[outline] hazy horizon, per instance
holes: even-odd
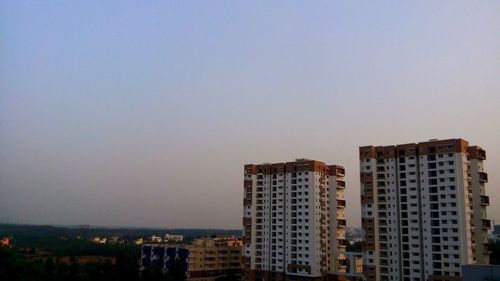
[[[287,2],[264,2],[198,1],[190,2],[73,1],[6,1],[0,2],[0,222],[178,228],[242,228],[243,165],[249,163],[286,162],[302,157],[346,166],[347,226],[360,226],[360,207],[358,147],[368,145],[391,145],[439,139],[462,138],[486,150],[485,170],[490,174],[485,193],[491,198],[487,218],[500,221],[500,86],[500,1],[419,1],[360,3],[347,1]]]

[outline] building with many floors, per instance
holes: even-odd
[[[344,196],[345,182],[345,169],[338,165],[328,165],[319,161],[304,159],[298,159],[294,162],[267,164],[245,165],[244,169],[243,230],[244,280],[319,280],[330,274],[337,273],[345,273],[347,263],[345,253],[346,244],[345,235],[346,221],[344,215],[346,205]]]
[[[486,215],[486,207],[489,203],[489,199],[485,194],[485,187],[488,177],[483,168],[483,162],[486,158],[485,151],[477,146],[470,146],[467,141],[460,139],[449,139],[399,145],[383,146],[367,146],[359,148],[362,214],[362,226],[364,231],[363,254],[364,274],[368,281],[400,280],[405,281],[436,280],[461,280],[461,266],[468,264],[489,264],[488,231],[491,225]]]

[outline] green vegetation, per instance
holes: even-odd
[[[164,272],[159,268],[153,267],[147,268],[140,272],[139,265],[140,246],[135,245],[133,241],[141,237],[146,238],[152,235],[161,235],[165,233],[183,234],[187,241],[200,237],[214,234],[223,235],[240,235],[242,231],[189,229],[177,230],[108,228],[81,228],[0,224],[0,237],[11,237],[11,246],[6,248],[0,248],[0,280],[13,281],[101,281],[182,281],[186,279],[179,263],[168,272]],[[112,237],[119,237],[121,242],[116,243],[98,244],[91,241],[93,237]],[[235,279],[221,279],[221,281],[231,281]]]
[[[84,264],[78,264],[73,257],[69,263],[63,262],[57,258],[36,259],[32,260],[25,258],[18,254],[13,249],[3,248],[0,251],[0,280],[37,281],[124,281],[182,281],[186,279],[179,266],[167,273],[162,272],[160,268],[148,268],[140,275],[137,257],[125,256],[118,256],[114,264],[110,260],[102,262],[92,262]]]
[[[216,278],[215,281],[240,281],[241,279],[242,278],[238,278],[236,275],[232,274],[227,274],[229,275],[224,275],[226,276]]]
[[[499,242],[493,243],[492,242],[491,248],[492,246],[492,251],[490,255],[490,264],[495,265],[500,265],[500,240]]]
[[[352,244],[348,243],[347,242],[346,251],[351,252],[362,252],[362,242],[355,242],[351,245]]]
[[[29,259],[17,253],[12,249],[2,248],[0,251],[0,280],[41,281],[77,280],[81,281],[88,280],[139,280],[137,260],[135,257],[125,256],[118,257],[114,265],[110,261],[82,264],[78,264],[73,257],[69,263],[62,262],[61,259],[49,257],[44,259],[42,258]]]
[[[160,235],[168,233],[183,235],[186,242],[203,236],[208,237],[212,235],[229,236],[233,235],[237,236],[241,236],[241,230],[206,229],[178,229],[132,228],[98,228],[66,227],[44,226],[24,225],[0,224],[0,237],[9,236],[13,236],[17,242],[22,244],[26,242],[30,244],[41,238],[41,242],[44,246],[47,241],[42,241],[44,239],[53,239],[54,237],[65,238],[72,238],[76,237],[87,238],[99,236],[104,237],[118,236],[128,241],[135,240],[139,238],[146,238],[155,235]]]

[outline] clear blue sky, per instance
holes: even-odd
[[[304,157],[345,165],[347,169],[347,219],[350,226],[360,226],[358,145],[383,145],[423,141],[433,138],[464,138],[487,149],[486,169],[491,173],[487,191],[491,198],[489,216],[500,221],[500,7],[500,1],[120,1],[16,1],[0,1],[0,221],[27,223],[117,225],[180,227],[240,227],[242,210],[242,170],[245,163],[275,162]]]

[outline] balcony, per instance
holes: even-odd
[[[479,147],[475,146],[471,147],[469,147],[468,152],[469,152],[469,156],[473,159],[484,160],[486,160],[486,154],[484,150]]]
[[[482,219],[482,228],[485,229],[490,229],[491,227],[491,221],[487,219]]]
[[[346,247],[346,240],[344,239],[338,239],[338,245],[342,247]]]
[[[479,181],[482,183],[487,183],[488,181],[488,174],[485,172],[479,172]]]
[[[485,206],[489,206],[489,197],[484,195],[481,195],[481,205]]]
[[[338,206],[345,207],[346,205],[346,201],[344,200],[337,200],[338,204]]]
[[[340,219],[336,220],[338,221],[338,226],[341,226],[345,227],[346,225],[346,220],[344,219]]]
[[[337,176],[344,176],[345,174],[345,169],[343,168],[337,168],[336,171]]]

